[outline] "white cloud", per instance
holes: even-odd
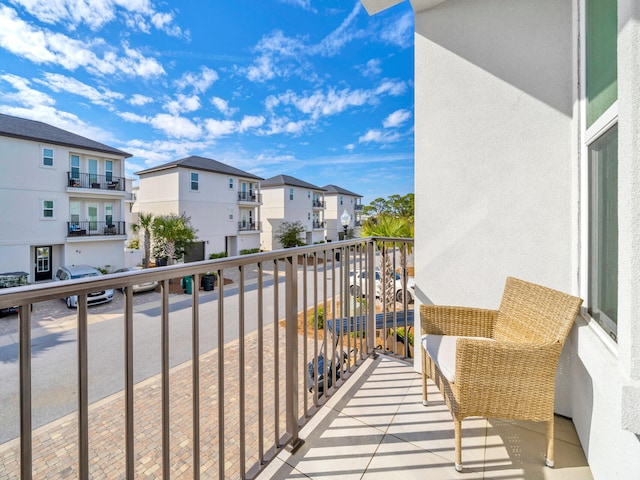
[[[188,96],[181,94],[177,94],[175,99],[169,101],[163,105],[163,108],[171,113],[171,114],[176,115],[186,112],[192,112],[198,110],[201,106],[199,97],[195,95]]]
[[[392,113],[383,120],[383,126],[386,128],[391,128],[400,126],[404,123],[410,118],[411,114],[409,110],[404,109],[400,109]]]
[[[371,59],[363,66],[358,67],[363,76],[368,77],[373,77],[378,75],[383,72],[380,67],[381,63],[381,59]]]
[[[183,90],[190,88],[196,93],[204,93],[219,77],[216,71],[202,65],[200,72],[187,72],[183,74],[181,78],[175,81],[176,86],[180,89]]]
[[[407,89],[407,85],[404,81],[390,80],[386,80],[375,89],[375,94],[377,95],[388,94],[394,96],[399,96],[405,93]]]
[[[205,122],[205,127],[207,131],[212,137],[217,138],[237,133],[243,133],[251,129],[255,129],[262,126],[265,122],[265,118],[261,116],[245,116],[241,121],[225,120],[207,119]]]
[[[153,77],[165,74],[163,67],[155,59],[146,57],[139,52],[123,44],[124,55],[119,55],[114,47],[108,47],[102,39],[94,39],[86,43],[62,34],[52,32],[45,29],[41,30],[26,23],[18,17],[16,11],[0,4],[0,47],[4,48],[14,54],[38,64],[49,64],[58,65],[72,71],[78,68],[84,68],[91,73],[99,76],[121,74],[134,77]],[[100,57],[94,50],[102,52]]]
[[[220,112],[226,116],[231,116],[237,112],[238,108],[230,108],[227,101],[219,97],[212,97],[211,102]]]
[[[321,42],[310,49],[311,53],[327,56],[334,56],[340,52],[344,46],[353,40],[358,38],[362,38],[366,35],[366,31],[355,29],[353,26],[358,15],[363,8],[361,2],[355,2],[355,6],[351,12],[338,28],[325,37]]]
[[[355,150],[355,145],[353,144],[349,144],[344,147],[347,151],[351,151]]]
[[[242,133],[252,128],[256,128],[260,127],[264,124],[266,120],[263,116],[245,116],[238,125],[238,132]]]
[[[404,13],[394,22],[384,24],[380,29],[380,37],[384,42],[404,48],[408,48],[412,45],[414,32],[414,26],[413,13]]]
[[[129,104],[137,106],[142,106],[149,103],[151,103],[155,100],[153,98],[143,95],[139,94],[135,94],[131,96],[131,97],[128,101]]]
[[[369,92],[362,90],[355,90],[343,89],[338,91],[331,87],[326,93],[318,90],[307,96],[300,96],[291,91],[282,94],[277,98],[277,102],[273,99],[268,99],[267,102],[272,109],[278,105],[292,105],[315,120],[321,117],[328,116],[342,112],[350,107],[363,105],[369,101],[371,97]]]
[[[120,93],[112,91],[103,87],[99,90],[95,88],[77,80],[77,79],[58,74],[50,73],[45,73],[44,77],[47,81],[41,82],[56,92],[65,91],[85,98],[97,105],[106,106],[110,106],[112,100],[124,99],[124,95]]]
[[[276,75],[276,70],[274,66],[270,57],[266,55],[261,55],[254,63],[254,64],[247,69],[247,73],[246,75],[248,80],[256,82],[263,82],[267,80],[273,79]]]
[[[358,141],[361,143],[389,143],[394,142],[400,138],[400,134],[388,132],[383,132],[379,130],[371,130],[367,131],[365,135],[359,137]]]
[[[134,123],[138,123],[149,124],[151,123],[149,118],[145,116],[138,115],[131,112],[117,112],[117,115],[124,119],[125,120]]]
[[[198,137],[202,134],[202,129],[190,120],[186,118],[175,115],[163,114],[158,114],[150,120],[150,124],[155,128],[161,131],[169,137],[180,138],[194,139]]]
[[[311,5],[311,0],[278,0],[282,3],[288,4],[300,7],[302,9],[311,11],[312,10]]]
[[[2,93],[0,99],[1,98],[7,103],[14,103],[28,107],[38,107],[55,105],[55,100],[50,96],[38,90],[31,88],[29,80],[19,76],[11,74],[7,74],[0,76],[0,78],[10,84],[16,91],[15,93]]]

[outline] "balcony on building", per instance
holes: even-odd
[[[317,199],[313,199],[312,203],[312,207],[315,209],[321,209],[325,208],[325,202],[321,200]]]
[[[321,229],[325,228],[325,223],[324,221],[320,221],[314,220],[312,224],[313,229]]]
[[[257,232],[261,231],[261,222],[257,222],[239,221],[238,224],[238,231],[241,232]]]
[[[244,203],[248,203],[259,204],[262,202],[262,195],[256,192],[252,191],[238,191],[238,202]]]
[[[67,172],[67,186],[68,190],[73,189],[84,189],[119,192],[124,192],[126,187],[125,177],[117,177],[109,174],[105,175],[86,173]]]
[[[115,236],[119,235],[122,236],[126,235],[126,226],[124,221],[71,221],[67,223],[67,238]]]

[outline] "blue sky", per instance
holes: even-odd
[[[207,156],[265,178],[284,173],[317,185],[336,184],[362,195],[365,204],[377,197],[413,192],[413,17],[409,1],[370,17],[358,1],[268,0],[201,0],[162,2],[151,0],[0,0],[0,113],[39,120],[119,148],[134,155],[127,162],[127,174],[190,155]]]

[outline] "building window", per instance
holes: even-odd
[[[191,190],[194,191],[198,191],[199,189],[199,174],[194,172],[192,172],[191,175]]]
[[[233,178],[229,178],[229,189],[233,189],[234,187],[234,183]]]
[[[232,221],[234,218],[234,210],[231,208],[229,208],[228,211],[228,220]]]
[[[588,146],[589,176],[590,180],[589,193],[589,313],[615,341],[617,335],[618,271],[618,212],[617,208],[618,198],[617,184],[618,172],[618,134],[617,124]]]
[[[311,198],[311,192],[309,191],[306,193],[308,194],[308,198]]]
[[[54,216],[54,202],[51,200],[44,200],[42,205],[43,207],[42,214],[43,218],[48,219],[53,218]]]
[[[105,160],[105,178],[106,182],[112,182],[113,180],[113,161],[109,160]]]
[[[77,155],[71,155],[70,160],[70,170],[71,178],[74,179],[78,180],[80,177],[80,157]]]
[[[105,220],[106,226],[108,226],[109,227],[113,225],[113,205],[111,204],[105,204]]]
[[[339,204],[342,205],[343,205],[343,197],[341,194],[339,197]]]
[[[308,220],[312,219],[311,218],[311,215],[308,211]]]
[[[49,167],[53,167],[54,163],[54,153],[53,149],[49,148],[43,148],[42,151],[42,162],[43,166]]]
[[[70,212],[70,221],[72,229],[79,229],[80,215],[80,202],[70,202],[69,206]]]
[[[98,176],[98,159],[88,159],[88,163],[89,181],[92,187],[99,187]]]
[[[289,199],[292,200],[293,200],[294,196],[294,190],[295,189],[291,188],[289,190]]]
[[[617,99],[617,35],[618,31],[617,12],[617,0],[586,0],[586,86],[587,108],[587,127],[591,126]]]

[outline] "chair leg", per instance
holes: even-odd
[[[425,359],[426,352],[423,347],[421,354],[422,354],[422,380],[423,406],[428,406],[427,387],[426,364],[426,357]]]
[[[552,417],[550,421],[547,422],[547,449],[545,463],[547,467],[552,468],[554,467],[554,418]]]
[[[455,467],[456,471],[461,472],[463,468],[461,454],[462,421],[454,418],[455,440]]]

